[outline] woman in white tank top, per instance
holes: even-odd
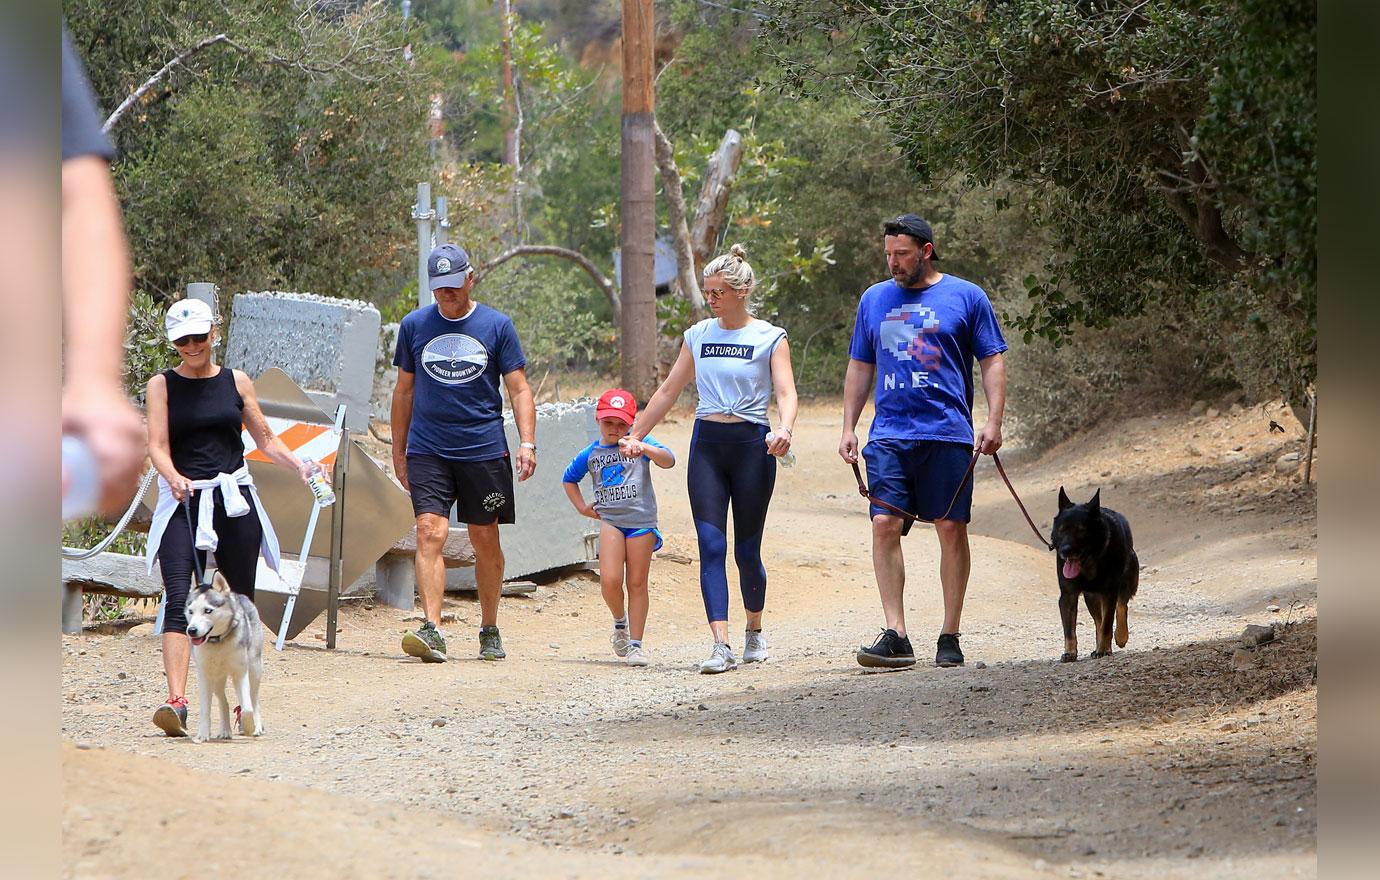
[[[734,552],[747,621],[742,662],[763,662],[769,657],[761,625],[767,583],[760,550],[765,519],[776,476],[776,459],[789,451],[798,402],[785,330],[752,316],[747,301],[756,280],[741,245],[734,245],[729,253],[712,260],[704,269],[704,291],[713,316],[686,330],[680,354],[667,377],[638,416],[625,444],[625,454],[641,455],[640,442],[665,415],[693,376],[699,395],[686,480],[700,549],[700,582],[715,647],[700,668],[703,673],[718,673],[732,668],[738,663],[728,642],[727,521],[730,506],[733,514]],[[781,424],[771,432],[767,406],[774,392]],[[765,438],[769,432],[775,434],[769,445]]]

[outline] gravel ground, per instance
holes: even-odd
[[[864,505],[835,454],[838,404],[808,404],[797,427],[798,467],[782,472],[767,529],[769,662],[710,677],[692,671],[710,645],[699,596],[683,469],[657,474],[667,545],[652,566],[651,668],[625,669],[607,648],[608,619],[592,573],[547,581],[530,597],[504,599],[500,620],[510,658],[498,664],[475,660],[478,605],[462,596],[447,600],[452,663],[425,666],[402,655],[397,639],[413,615],[359,601],[344,607],[337,652],[322,648],[324,617],[281,654],[269,650],[263,695],[268,736],[202,745],[163,738],[148,720],[163,694],[156,639],[142,632],[64,637],[65,873],[85,877],[200,876],[249,867],[302,877],[507,876],[685,876],[748,871],[761,876],[872,876],[879,870],[989,877],[1316,877],[1315,495],[1275,460],[1300,447],[1301,429],[1277,407],[1254,407],[1211,417],[1172,414],[1128,420],[1035,458],[1009,451],[1006,469],[1046,530],[1060,484],[1078,501],[1101,485],[1103,503],[1130,516],[1144,570],[1127,650],[1103,660],[1063,664],[1053,560],[1034,540],[989,464],[979,470],[973,528],[974,562],[963,631],[968,667],[865,674],[851,657],[880,627]],[[908,617],[918,654],[930,649],[940,612],[935,539],[919,528],[907,541]],[[181,861],[184,837],[208,832],[224,844],[203,864]],[[1275,625],[1274,642],[1244,650],[1237,639],[1247,622]],[[657,434],[683,455],[691,424],[684,414]],[[558,463],[545,461],[536,478],[558,479]],[[1270,417],[1288,425],[1285,436],[1267,432]],[[1093,640],[1084,614],[1081,645]]]

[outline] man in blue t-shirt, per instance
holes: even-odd
[[[859,302],[844,385],[844,422],[839,454],[850,465],[858,460],[857,422],[871,390],[875,414],[863,452],[870,489],[877,500],[935,523],[941,549],[940,573],[945,616],[937,644],[936,663],[941,666],[962,666],[964,659],[958,642],[960,618],[970,570],[967,524],[970,517],[972,482],[964,479],[974,450],[989,455],[1000,449],[1005,396],[1004,340],[991,304],[983,290],[970,282],[938,272],[931,225],[915,214],[905,214],[884,225],[886,258],[892,278],[867,288]],[[900,541],[914,522],[874,503],[870,508],[873,536],[873,562],[887,628],[872,646],[859,648],[857,662],[866,667],[898,668],[915,664],[904,621],[905,567]],[[971,417],[974,357],[978,360],[989,416],[975,438]]]
[[[500,375],[507,389],[520,442],[515,461],[519,480],[530,478],[536,466],[535,403],[525,373],[526,360],[511,320],[505,314],[470,299],[475,273],[464,250],[450,243],[434,248],[428,260],[429,285],[437,302],[409,313],[400,324],[394,362],[399,372],[391,407],[394,474],[411,494],[417,528],[416,579],[425,617],[424,625],[403,635],[402,650],[427,662],[442,662],[448,657],[440,625],[445,575],[442,551],[449,534],[449,516],[452,505],[466,527],[475,556],[475,574],[481,606],[480,658],[496,661],[506,656],[496,621],[504,567],[498,524],[515,522],[513,470],[504,430]]]

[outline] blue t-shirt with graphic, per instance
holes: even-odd
[[[859,303],[850,349],[851,359],[875,365],[874,416],[868,439],[938,440],[972,444],[974,440],[971,411],[974,390],[973,359],[981,360],[1008,349],[989,298],[981,288],[965,280],[946,274],[928,288],[903,288],[892,279],[868,287]]]
[[[650,473],[652,462],[648,456],[628,457],[623,455],[617,444],[606,445],[596,440],[575,456],[563,474],[563,483],[579,483],[587,474],[593,478],[595,497],[594,506],[603,521],[617,527],[633,529],[657,527],[657,504]],[[642,442],[646,445],[663,449],[667,448],[648,435]]]
[[[502,415],[501,377],[527,364],[512,322],[505,314],[478,302],[468,316],[455,320],[444,317],[436,304],[410,312],[400,323],[394,365],[414,375],[413,408],[406,453],[427,454],[451,460],[476,461],[498,459],[508,454]]]

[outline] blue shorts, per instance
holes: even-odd
[[[614,526],[627,538],[633,538],[648,534],[655,534],[655,543],[653,548],[653,552],[658,551],[663,545],[663,537],[658,528],[626,528]]]
[[[869,488],[875,496],[901,509],[925,519],[935,520],[944,514],[968,468],[973,450],[971,445],[946,441],[880,439],[869,442],[863,449]],[[969,478],[954,503],[947,519],[964,522],[970,521],[973,480]],[[896,514],[872,503],[869,513],[871,517]],[[905,518],[901,534],[908,533],[915,521]]]

